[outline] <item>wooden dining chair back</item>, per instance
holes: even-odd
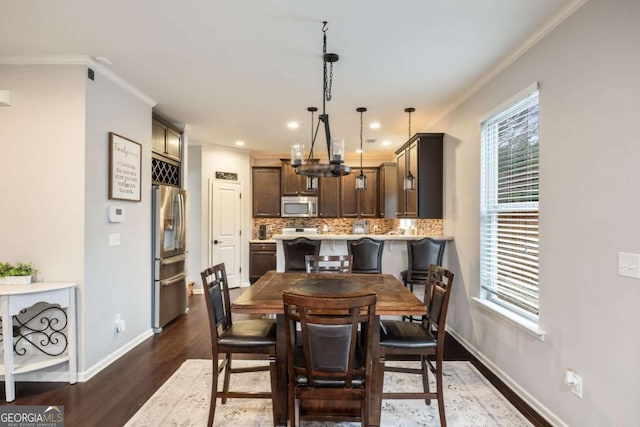
[[[382,257],[384,246],[384,241],[366,237],[355,240],[348,240],[347,243],[348,254],[353,256],[353,263],[352,272],[355,273],[382,274]]]
[[[276,345],[276,322],[272,319],[252,319],[233,322],[230,309],[230,298],[226,273],[224,264],[219,264],[200,272],[205,296],[212,350],[213,374],[211,399],[208,426],[213,426],[216,403],[219,394],[217,385],[220,372],[225,369],[223,387],[221,399],[223,405],[228,398],[271,398],[275,397],[276,383],[275,349]],[[239,392],[229,391],[230,374],[235,373],[252,372],[269,370],[271,377],[271,392]],[[232,368],[232,356],[237,353],[262,354],[267,356],[269,360],[269,365],[238,368]],[[219,360],[220,353],[225,355],[221,363]]]
[[[375,320],[376,294],[371,292],[362,293],[319,295],[309,295],[296,290],[283,292],[284,313],[286,323],[289,385],[288,389],[290,426],[294,427],[299,421],[301,413],[300,408],[304,401],[315,402],[319,410],[315,411],[308,408],[304,414],[306,418],[323,421],[359,421],[364,425],[368,425],[369,402],[372,366],[373,362],[374,329],[379,327]],[[336,420],[322,409],[322,400],[347,401],[359,402],[360,412],[354,412],[352,418]],[[300,339],[295,338],[298,325],[300,326]]]
[[[352,273],[353,256],[349,255],[306,255],[305,257],[306,269],[307,273]]]
[[[442,266],[442,262],[446,241],[442,240],[436,240],[429,238],[418,239],[420,240],[407,241],[408,269],[401,272],[401,278],[404,284],[413,292],[415,285],[426,285],[430,265]],[[403,316],[403,320],[413,321],[417,319],[412,316]]]
[[[442,369],[444,352],[445,326],[454,275],[450,271],[432,264],[428,269],[424,300],[427,314],[423,316],[421,323],[413,323],[396,320],[381,320],[379,353],[381,358],[392,356],[393,360],[415,360],[419,356],[420,368],[408,368],[385,366],[384,371],[391,371],[418,374],[422,375],[423,387],[424,392],[405,392],[383,393],[383,399],[425,399],[426,403],[430,405],[430,399],[437,399],[441,426],[446,426],[446,422],[442,379],[443,379]],[[429,391],[428,371],[435,375],[436,383],[436,392]],[[432,361],[435,357],[435,367]]]
[[[282,241],[285,265],[285,272],[305,272],[306,268],[305,255],[319,255],[321,242],[320,240],[314,240],[302,237],[292,239],[286,239]]]

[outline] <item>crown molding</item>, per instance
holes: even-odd
[[[113,72],[87,55],[17,55],[15,56],[0,56],[0,65],[82,65],[90,67],[103,76],[151,107],[155,106],[157,102]]]

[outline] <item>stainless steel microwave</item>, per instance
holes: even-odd
[[[281,198],[281,217],[318,217],[318,200],[317,196],[285,196]]]

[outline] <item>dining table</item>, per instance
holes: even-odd
[[[231,311],[237,313],[260,315],[275,315],[277,324],[276,361],[276,390],[274,390],[274,408],[277,425],[287,425],[288,416],[287,339],[282,294],[289,289],[300,288],[309,293],[326,293],[328,290],[333,293],[349,293],[355,290],[374,292],[377,296],[375,314],[377,323],[381,316],[423,315],[426,311],[422,301],[418,298],[394,276],[390,274],[326,274],[295,272],[283,272],[269,271],[232,302]],[[384,360],[376,354],[379,347],[379,328],[374,328],[374,350],[372,371],[370,412],[369,419],[370,425],[379,426],[380,422],[384,368]],[[337,419],[352,417],[360,413],[359,407],[350,406],[342,402],[337,402],[332,408],[324,402],[315,409],[319,413],[335,413]],[[312,407],[307,409],[311,414],[315,410]]]

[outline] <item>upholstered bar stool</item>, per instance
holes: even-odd
[[[319,255],[321,242],[320,240],[314,240],[300,237],[294,239],[282,241],[285,261],[285,272],[292,272],[296,271],[301,272],[306,272],[307,268],[305,258],[306,255]]]
[[[382,270],[381,262],[384,245],[384,241],[374,239],[365,237],[357,240],[351,240],[347,241],[348,254],[353,256],[353,260],[352,273],[360,273],[381,274]]]

